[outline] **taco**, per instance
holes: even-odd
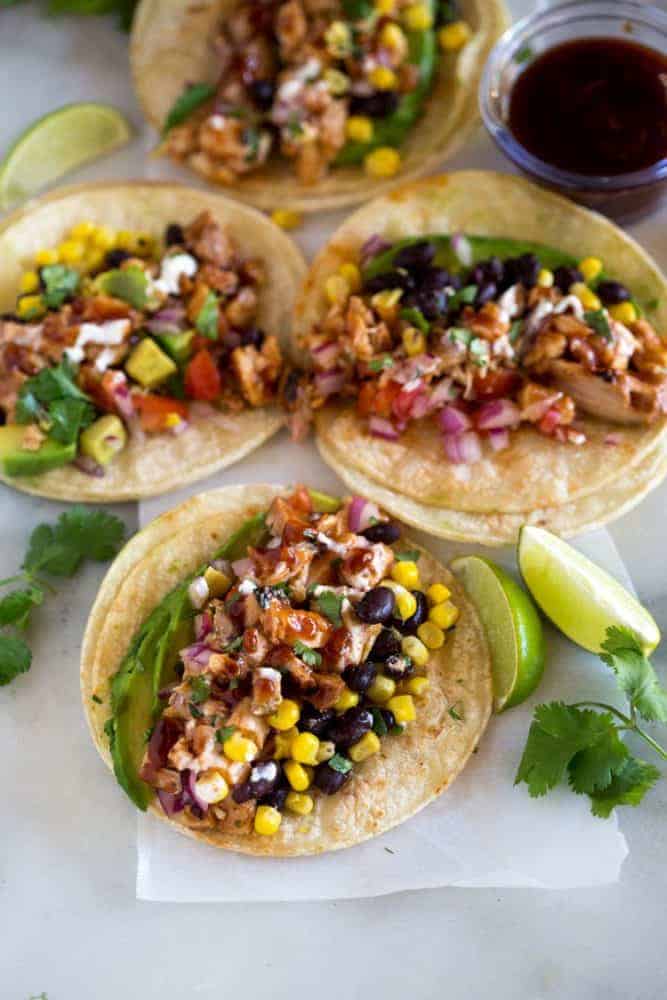
[[[343,501],[307,489],[257,485],[224,488],[196,497],[151,523],[126,546],[106,576],[90,616],[83,643],[81,677],[84,708],[97,749],[133,802],[199,840],[244,853],[280,856],[318,853],[356,844],[407,819],[451,784],[478,743],[492,710],[490,657],[479,618],[454,577],[425,550],[402,539],[399,526],[358,495]]]
[[[25,491],[60,499],[125,500],[160,493],[203,477],[239,459],[274,434],[284,421],[278,405],[293,300],[305,267],[297,249],[281,231],[260,214],[220,197],[173,185],[138,183],[93,185],[63,191],[10,218],[0,233],[3,266],[0,296],[0,478]]]
[[[659,482],[666,473],[667,345],[660,335],[667,326],[667,284],[655,264],[635,242],[605,219],[518,178],[481,172],[464,172],[428,179],[371,203],[345,222],[314,262],[297,305],[294,336],[302,355],[310,359],[311,373],[292,396],[293,425],[297,435],[314,418],[322,454],[348,484],[409,523],[443,537],[499,544],[515,541],[521,523],[538,523],[567,536],[619,516]]]
[[[264,208],[285,207],[314,211],[362,201],[390,185],[396,172],[404,178],[423,173],[455,152],[477,121],[477,87],[486,56],[508,22],[502,0],[459,0],[438,4],[433,0],[208,0],[192,5],[176,0],[141,0],[133,24],[131,55],[135,87],[147,117],[163,134],[162,152],[215,183],[233,187],[236,196]]]

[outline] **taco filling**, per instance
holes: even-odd
[[[413,421],[437,420],[446,456],[452,463],[473,463],[481,458],[483,439],[494,452],[509,448],[512,432],[524,424],[564,445],[586,447],[586,435],[578,420],[586,414],[617,424],[650,424],[663,418],[667,408],[667,346],[644,315],[632,291],[604,271],[604,261],[591,257],[579,261],[551,247],[511,240],[459,235],[406,239],[392,246],[375,235],[365,243],[359,259],[346,261],[327,279],[324,291],[329,307],[324,319],[306,334],[305,343],[313,372],[291,395],[292,428],[300,436],[314,411],[336,398],[351,401],[373,436],[395,442]]]
[[[272,835],[278,831],[284,811],[304,817],[313,810],[317,796],[334,796],[351,782],[366,760],[381,752],[384,741],[399,740],[419,715],[419,701],[428,691],[427,665],[460,615],[445,584],[431,581],[425,594],[420,587],[419,552],[401,552],[400,529],[373,504],[356,495],[343,503],[298,486],[290,496],[276,496],[266,513],[254,516],[200,571],[167,596],[140,630],[112,683],[111,747],[117,777],[136,804],[145,809],[155,794],[164,813],[196,829]],[[155,722],[148,737],[141,724]]]
[[[222,22],[213,43],[219,73],[217,84],[190,83],[174,104],[166,120],[165,152],[217,183],[234,184],[239,177],[261,169],[273,155],[290,161],[300,182],[311,185],[322,178],[332,166],[364,163],[371,176],[385,177],[397,173],[400,163],[399,147],[419,115],[432,84],[437,65],[436,19],[440,24],[441,48],[452,51],[466,43],[471,31],[460,18],[453,3],[441,4],[438,13],[432,0],[270,0],[241,0]]]
[[[203,212],[186,227],[170,223],[161,242],[146,234],[112,230],[85,222],[78,223],[58,247],[41,249],[22,278],[14,312],[0,319],[0,461],[7,476],[33,475],[70,463],[92,476],[100,476],[133,436],[188,433],[189,417],[210,412],[210,407],[234,413],[274,402],[283,369],[281,351],[276,337],[259,329],[255,322],[266,269],[261,259],[246,257],[209,213]]]

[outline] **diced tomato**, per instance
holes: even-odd
[[[520,376],[517,372],[509,370],[488,371],[485,375],[475,374],[473,384],[475,394],[478,399],[494,399],[504,397],[510,398],[521,386],[522,381]]]
[[[134,405],[140,416],[140,423],[143,430],[150,433],[162,432],[172,426],[173,415],[175,414],[182,419],[187,419],[188,413],[187,405],[183,401],[168,397],[149,394],[135,394],[133,398]]]
[[[185,370],[185,389],[189,397],[199,400],[208,401],[214,401],[220,396],[222,387],[222,380],[215,362],[210,352],[206,349],[201,349],[192,357]]]
[[[360,415],[365,416],[373,414],[387,418],[391,416],[393,400],[401,391],[401,385],[390,380],[380,388],[376,382],[365,382],[361,389],[357,401],[357,409]]]
[[[395,417],[403,424],[410,419],[418,419],[424,416],[428,408],[428,393],[425,385],[421,383],[413,389],[407,390],[404,388],[394,397],[392,404],[392,411]]]

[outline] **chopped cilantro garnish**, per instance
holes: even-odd
[[[191,700],[189,703],[189,709],[193,717],[199,719],[203,718],[203,713],[197,706],[194,701]]]
[[[327,763],[334,770],[343,774],[348,773],[352,768],[352,764],[350,760],[344,756],[336,752]]]
[[[395,553],[395,557],[397,561],[412,561],[417,562],[420,557],[420,552],[416,550],[406,550],[408,551],[399,552]]]
[[[528,61],[533,57],[534,53],[533,49],[529,45],[525,45],[521,48],[520,48],[514,56],[513,61],[517,64],[522,64]]]
[[[487,342],[480,338],[474,338],[469,345],[470,361],[479,367],[485,367],[489,362],[489,346]]]
[[[293,114],[288,118],[287,127],[288,134],[293,138],[297,138],[301,136],[304,130],[301,122],[296,114]]]
[[[322,656],[318,651],[311,648],[299,640],[298,639],[295,643],[293,648],[295,653],[309,666],[315,667],[320,665],[322,661]]]
[[[371,711],[373,718],[373,725],[372,727],[377,736],[382,737],[388,733],[388,728],[380,709],[373,707]]]
[[[235,731],[235,726],[225,726],[220,728],[216,732],[216,739],[218,743],[223,743],[231,737]]]
[[[375,358],[368,362],[368,368],[370,371],[377,372],[393,367],[394,361],[390,355],[385,355],[379,358]]]
[[[91,700],[97,704],[102,704],[103,702],[101,698],[95,694],[91,695]]]
[[[596,333],[609,342],[612,338],[612,334],[607,315],[604,309],[584,312],[584,320]]]
[[[477,295],[478,288],[475,284],[466,286],[449,297],[447,304],[449,309],[455,309],[465,304],[473,304]]]
[[[336,626],[341,625],[341,612],[343,597],[330,590],[325,590],[317,595],[315,598],[319,611]]]
[[[216,88],[215,84],[195,83],[186,87],[173,104],[165,120],[162,134],[165,134],[174,127],[181,124],[199,107],[215,94]]]
[[[451,718],[457,721],[463,721],[463,716],[459,712],[455,704],[449,707],[448,713]]]
[[[369,0],[343,0],[343,10],[345,15],[348,20],[355,21],[364,20],[370,16],[374,9],[372,2]]]
[[[210,695],[210,681],[206,678],[202,676],[196,676],[190,680],[191,699],[195,704],[199,704],[207,700]]]
[[[646,303],[646,309],[652,312],[657,310],[660,304],[660,299],[654,298]]]
[[[243,133],[243,142],[248,146],[245,158],[246,162],[253,162],[258,159],[261,135],[258,129],[253,126],[248,126]]]
[[[447,335],[451,341],[460,343],[467,347],[470,343],[473,337],[471,331],[465,328],[453,327],[448,330]]]
[[[226,653],[234,652],[238,650],[241,646],[243,642],[243,636],[238,636],[232,640],[223,647],[223,651]]]
[[[48,308],[57,309],[78,289],[80,281],[80,275],[78,271],[60,264],[42,267],[40,273],[44,286],[43,299]]]
[[[522,320],[515,320],[511,325],[509,333],[508,338],[511,344],[516,343],[521,333],[523,324]]]
[[[196,318],[195,325],[198,332],[202,335],[212,340],[217,340],[218,336],[218,327],[219,313],[218,298],[213,291],[209,291],[199,312]]]
[[[426,334],[430,332],[430,324],[419,309],[412,307],[405,308],[400,311],[400,318],[410,323],[422,332]]]

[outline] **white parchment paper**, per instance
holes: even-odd
[[[137,893],[140,900],[206,902],[309,900],[375,896],[399,891],[446,886],[537,887],[559,889],[614,883],[629,850],[614,818],[605,821],[591,816],[588,799],[563,788],[540,800],[529,799],[525,786],[512,785],[535,704],[554,699],[616,701],[614,684],[601,662],[549,628],[547,669],[541,687],[527,703],[492,720],[476,754],[451,789],[406,824],[360,846],[314,858],[269,860],[222,852],[182,836],[150,815],[139,815]],[[278,447],[265,446],[242,464],[207,481],[205,489],[238,482],[293,482],[300,479],[318,488],[345,491],[332,472],[323,465],[312,446],[293,446],[283,438]],[[626,585],[632,585],[610,535],[602,529],[578,539],[576,546]],[[197,490],[191,489],[140,504],[141,525]],[[436,541],[421,535],[420,540],[446,561],[462,552],[475,551],[473,547]],[[491,555],[510,569],[515,569],[512,550],[497,550]]]

